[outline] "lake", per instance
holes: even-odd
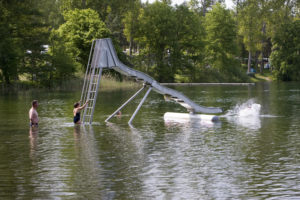
[[[100,91],[98,96],[93,126],[73,126],[72,121],[73,103],[80,98],[81,91],[55,91],[37,90],[0,92],[0,199],[300,199],[300,83],[259,83],[254,86],[181,86],[171,87],[180,91],[200,105],[221,107],[225,110],[220,116],[220,121],[216,123],[197,121],[165,121],[163,117],[165,112],[187,112],[184,108],[172,102],[165,102],[163,96],[152,91],[134,120],[131,127],[127,123],[143,95],[141,95],[122,110],[122,116],[111,119],[109,124],[103,121],[139,89],[137,88],[120,89]],[[38,129],[29,130],[28,111],[33,98],[39,100],[39,109],[40,125]],[[245,109],[260,104],[260,113],[245,115]]]

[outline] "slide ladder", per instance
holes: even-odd
[[[94,48],[95,40],[92,44],[88,63],[84,80],[84,83],[81,95],[81,105],[88,101],[88,103],[83,112],[82,123],[87,123],[91,124],[93,120],[93,116],[96,103],[97,96],[100,83],[100,81],[102,73],[102,67],[98,67],[97,63],[99,60],[99,50],[96,45]],[[91,55],[93,55],[92,62],[91,59]]]
[[[98,39],[93,41],[91,49],[88,63],[86,71],[84,83],[82,91],[81,99],[82,105],[86,100],[90,100],[89,105],[85,108],[82,122],[83,123],[87,122],[92,123],[93,116],[102,70],[104,68],[113,69],[126,76],[132,77],[139,81],[143,81],[143,87],[129,99],[110,116],[105,120],[106,122],[119,112],[120,110],[132,100],[142,91],[146,88],[148,89],[144,97],[141,101],[128,123],[131,124],[132,121],[150,92],[152,90],[156,91],[164,96],[166,100],[170,100],[175,102],[186,108],[189,113],[221,113],[222,109],[215,107],[209,107],[201,106],[197,104],[181,93],[175,90],[166,87],[161,85],[151,77],[144,73],[128,67],[121,62],[118,58],[115,50],[112,43],[111,39],[106,38],[104,39]]]

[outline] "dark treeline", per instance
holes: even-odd
[[[222,1],[218,2],[214,0],[191,0],[181,5],[172,6],[171,0],[157,1],[153,3],[143,3],[139,0],[0,0],[0,82],[8,84],[15,81],[28,81],[43,85],[49,86],[53,83],[79,76],[84,72],[88,59],[91,44],[94,39],[108,37],[112,38],[122,61],[132,67],[150,74],[160,82],[221,82],[228,81],[235,82],[246,81],[248,77],[246,72],[253,68],[262,73],[268,57],[274,79],[287,81],[300,80],[300,5],[300,0],[236,0],[234,8],[230,10],[225,7]]]

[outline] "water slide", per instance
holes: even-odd
[[[107,38],[103,39],[98,39],[94,41],[91,50],[89,62],[86,74],[86,78],[96,76],[101,77],[102,69],[106,68],[113,69],[118,72],[126,76],[131,77],[139,81],[143,82],[145,87],[149,87],[150,88],[146,95],[147,96],[151,89],[163,95],[166,100],[170,100],[175,102],[186,108],[188,112],[193,114],[198,113],[221,113],[222,109],[215,107],[207,107],[198,105],[183,94],[173,89],[163,86],[158,82],[148,75],[144,73],[137,70],[131,68],[122,63],[118,58],[116,52],[112,43],[111,39]],[[97,95],[100,79],[99,77],[98,83],[87,83],[89,82],[93,82],[93,80],[89,81],[85,81],[83,88],[82,95],[82,100],[89,99],[96,101],[96,96],[90,97],[92,92],[93,92]],[[94,111],[95,103],[91,108],[91,117]],[[94,89],[90,89],[93,88],[92,84],[97,84]],[[86,92],[86,98],[84,98]]]

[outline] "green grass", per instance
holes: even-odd
[[[257,73],[256,72],[255,77],[252,77],[250,78],[251,82],[261,82],[268,81],[272,81],[272,73],[269,71],[264,71],[263,74]]]
[[[23,77],[21,77],[20,80],[14,81],[12,81],[10,85],[6,85],[6,84],[0,81],[0,88],[5,89],[13,89],[17,90],[22,89],[20,90],[38,89],[36,88],[42,89],[61,90],[74,91],[81,90],[83,86],[83,78],[75,78],[63,81],[56,81],[52,82],[50,87],[37,83],[39,82],[31,81]],[[142,82],[135,82],[134,80],[125,78],[121,83],[121,81],[117,81],[116,78],[109,76],[105,75],[101,77],[100,88],[102,90],[113,90],[131,88],[138,88],[142,86]]]
[[[103,76],[100,85],[100,89],[103,90],[113,90],[117,89],[132,88],[137,88],[142,86],[142,83],[140,82],[135,82],[134,80],[130,80],[126,79],[121,82],[116,80],[115,78]]]

